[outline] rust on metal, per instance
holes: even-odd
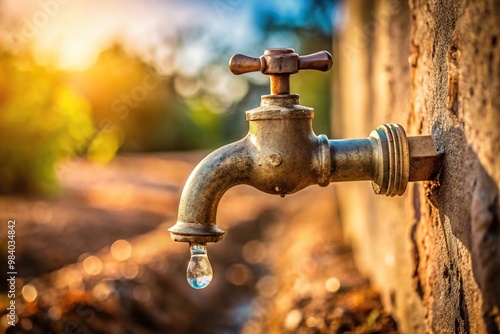
[[[229,62],[229,68],[233,74],[237,75],[250,72],[260,71],[264,74],[270,75],[270,90],[272,95],[289,94],[290,90],[289,76],[301,70],[307,69],[323,71],[328,71],[333,64],[331,54],[325,51],[321,51],[310,55],[300,56],[292,49],[288,48],[282,49],[269,49],[265,51],[263,55],[258,58],[250,57],[245,55],[237,54],[232,57]]]
[[[410,164],[409,181],[413,182],[418,181],[431,180],[435,179],[438,175],[443,163],[443,154],[437,150],[433,139],[430,135],[425,135],[423,136],[413,136],[408,137],[408,141],[410,153]]]
[[[249,130],[245,138],[214,151],[199,163],[188,179],[181,196],[177,223],[169,229],[173,240],[194,243],[218,242],[224,233],[216,224],[217,207],[222,196],[230,188],[239,184],[248,184],[266,193],[284,196],[313,185],[326,186],[332,182],[371,180],[375,193],[390,196],[403,195],[409,181],[431,180],[437,176],[442,165],[443,155],[436,150],[431,136],[408,137],[400,124],[382,124],[366,138],[356,139],[330,140],[324,135],[315,135],[312,127],[313,109],[300,105],[298,94],[290,94],[289,77],[300,70],[307,69],[326,71],[332,66],[331,55],[325,51],[305,56],[299,56],[291,49],[272,49],[266,51],[261,57],[255,58],[237,54],[230,59],[229,68],[235,74],[260,71],[271,76],[271,95],[262,95],[260,106],[246,112]]]

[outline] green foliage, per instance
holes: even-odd
[[[119,152],[137,152],[171,150],[181,150],[213,147],[221,143],[221,134],[219,130],[220,116],[215,111],[216,107],[210,103],[210,98],[203,94],[198,94],[189,98],[182,98],[175,89],[174,80],[180,75],[176,73],[166,76],[162,76],[140,59],[124,52],[120,46],[116,45],[102,53],[96,63],[88,71],[71,74],[71,85],[85,96],[91,102],[93,119],[99,133],[89,146],[88,155],[91,160],[101,162],[108,162]]]
[[[7,54],[2,54],[0,60],[0,193],[24,192],[49,193],[55,190],[56,184],[55,165],[86,146],[89,136],[92,132],[92,124],[90,116],[90,106],[86,100],[82,98],[55,76],[47,71],[34,65],[28,57],[19,57],[15,59]]]
[[[330,74],[316,71],[302,71],[290,77],[291,79],[291,85],[293,92],[298,92],[300,95],[300,102],[301,104],[315,109],[315,114],[313,120],[313,128],[316,134],[330,134],[330,120],[329,116],[330,112]]]
[[[258,106],[260,94],[267,94],[269,87],[242,76],[235,80],[226,67],[229,49],[215,36],[208,36],[201,27],[194,26],[161,47],[171,50],[169,58],[162,61],[170,67],[165,76],[160,76],[154,67],[143,61],[149,57],[131,55],[117,44],[102,52],[96,63],[90,69],[79,72],[64,72],[42,68],[36,65],[28,54],[9,55],[0,51],[0,193],[23,192],[49,193],[57,189],[56,167],[62,165],[61,171],[71,167],[63,161],[78,155],[87,156],[91,161],[108,163],[120,152],[136,152],[199,149],[211,149],[240,138],[247,132],[244,111]],[[260,21],[257,25],[262,34],[261,41],[255,44],[263,46],[268,42],[276,46],[277,41],[288,43],[302,55],[328,48],[331,40],[330,30],[327,25],[329,1],[315,0],[306,5],[299,18],[279,17],[272,11],[258,14]],[[329,74],[304,71],[292,76],[292,92],[301,94],[301,104],[315,108],[314,129],[318,133],[329,133],[329,99],[330,95]],[[181,61],[198,42],[212,57],[199,68],[185,67]],[[264,50],[251,49],[254,55]],[[282,40],[283,35],[291,38]]]

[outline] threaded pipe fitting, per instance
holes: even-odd
[[[402,126],[398,124],[382,124],[369,135],[377,141],[377,161],[379,162],[377,168],[376,179],[372,184],[373,189],[376,194],[382,194],[387,196],[391,196],[401,195],[405,192],[409,178],[410,162],[408,140],[405,132]]]

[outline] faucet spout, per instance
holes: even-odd
[[[268,95],[262,97],[260,107],[250,110],[246,113],[249,124],[249,131],[246,137],[239,141],[225,146],[215,151],[202,160],[193,171],[186,183],[181,196],[177,222],[170,230],[173,241],[179,241],[202,244],[221,240],[224,233],[216,224],[217,207],[222,196],[231,187],[241,184],[247,184],[267,193],[284,196],[298,191],[311,185],[327,186],[330,182],[331,160],[330,143],[325,135],[316,136],[312,129],[313,109],[300,106],[298,94],[288,95]]]
[[[192,172],[185,185],[180,200],[177,223],[169,229],[172,239],[176,241],[203,244],[210,242],[217,242],[222,239],[224,231],[216,225],[216,216],[218,204],[224,193],[230,188],[236,185],[248,183],[253,166],[252,159],[248,151],[247,138],[224,146],[213,152],[203,159]]]
[[[216,150],[201,161],[191,174],[182,192],[179,207],[177,223],[169,229],[172,240],[191,243],[191,259],[187,271],[188,283],[195,288],[207,287],[212,278],[212,271],[206,255],[206,242],[217,242],[222,239],[225,232],[216,225],[217,206],[227,189],[240,184],[250,185],[263,192],[283,196],[292,194],[312,185],[326,186],[331,182],[371,180],[374,193],[390,196],[401,196],[406,191],[408,181],[432,180],[439,174],[444,153],[437,151],[431,136],[407,137],[403,128],[397,124],[382,124],[366,138],[345,140],[330,140],[324,135],[316,136],[312,128],[313,109],[300,105],[298,94],[290,94],[289,77],[300,70],[311,69],[326,71],[332,66],[331,55],[325,51],[301,57],[291,49],[269,49],[259,59],[237,54],[231,58],[229,68],[235,75],[257,71],[270,76],[271,94],[262,96],[260,106],[246,112],[246,118],[249,124],[249,132],[245,138]]]

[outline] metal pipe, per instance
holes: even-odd
[[[326,186],[332,182],[371,180],[375,194],[391,196],[401,195],[405,192],[408,181],[427,180],[437,177],[442,163],[442,153],[436,151],[431,136],[407,137],[403,128],[397,124],[384,124],[372,132],[368,138],[343,140],[329,140],[325,135],[315,136],[312,127],[313,109],[300,105],[298,95],[289,93],[289,75],[303,69],[328,70],[331,66],[331,56],[326,52],[300,57],[290,49],[267,50],[259,59],[236,54],[230,61],[230,68],[233,73],[238,74],[259,70],[263,73],[271,75],[271,95],[262,96],[260,107],[246,111],[246,118],[249,123],[249,131],[246,137],[239,141],[216,150],[200,162],[189,178],[182,192],[177,223],[169,229],[173,240],[201,244],[220,241],[224,233],[216,224],[217,207],[222,196],[230,187],[240,184],[248,184],[264,192],[283,196],[294,193],[311,185]]]
[[[284,74],[286,75],[270,75],[270,91],[271,95],[290,94],[289,74]]]
[[[367,180],[370,181],[375,181],[376,165],[375,161],[376,157],[375,148],[378,143],[371,137],[369,138],[357,139],[329,140],[331,157],[332,157],[330,182],[359,181]]]

